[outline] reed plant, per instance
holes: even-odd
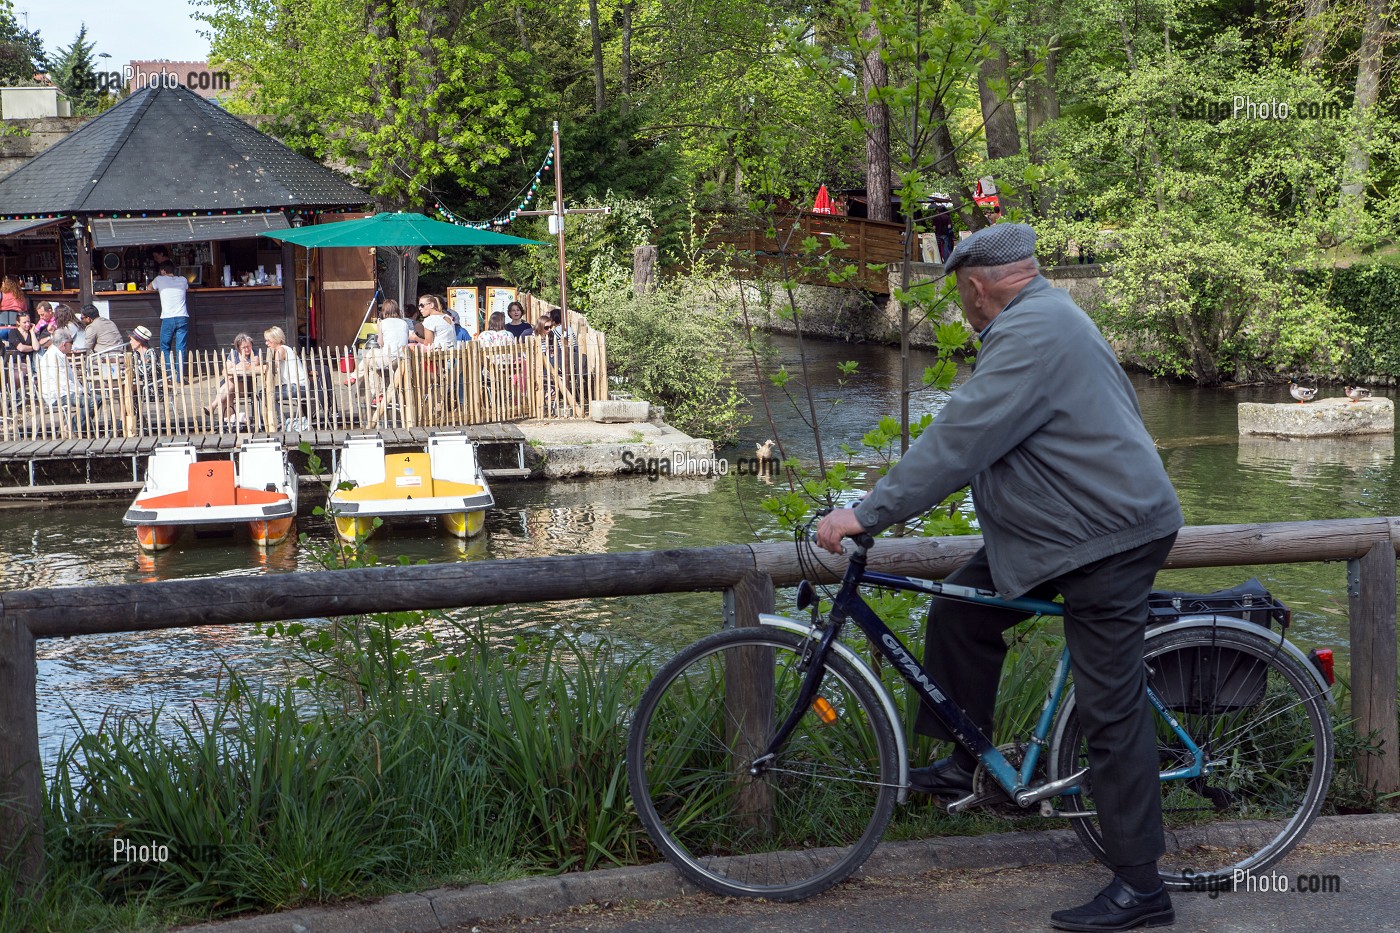
[[[264,692],[230,671],[214,700],[172,723],[167,712],[111,717],[61,749],[46,798],[47,852],[59,871],[53,880],[109,904],[159,904],[159,916],[213,916],[406,889],[421,883],[466,882],[632,861],[639,857],[641,833],[626,793],[624,756],[627,716],[649,671],[600,644],[586,650],[566,636],[496,645],[479,629],[464,632],[453,653],[424,676],[366,692],[364,708],[348,713],[335,703],[314,710],[314,698],[292,685]],[[165,847],[163,860],[115,860],[113,846]],[[42,919],[56,918],[55,905],[38,896],[26,908]],[[11,898],[0,900],[0,917],[19,909]],[[68,915],[55,928],[83,928]]]

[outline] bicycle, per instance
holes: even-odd
[[[713,633],[683,650],[661,669],[644,692],[630,726],[627,767],[636,810],[653,843],[686,879],[713,893],[793,902],[826,890],[857,870],[884,835],[896,802],[907,801],[909,765],[904,726],[885,682],[839,635],[853,621],[874,648],[979,761],[971,794],[946,805],[950,814],[993,805],[1067,820],[1095,858],[1105,859],[1065,647],[1034,730],[1025,741],[997,748],[948,696],[858,592],[862,586],[922,593],[1059,617],[1061,604],[1029,598],[1003,599],[988,591],[866,571],[869,535],[860,535],[826,617],[808,580],[799,585],[797,605],[811,614],[808,624],[776,615],[760,615],[760,624]],[[1290,612],[1271,596],[1174,594],[1155,599],[1145,645],[1150,702],[1156,712],[1164,816],[1169,848],[1158,868],[1169,889],[1217,890],[1239,871],[1259,872],[1281,858],[1302,838],[1323,804],[1333,765],[1330,664],[1302,652],[1284,638]],[[810,578],[815,548],[798,532],[800,569]],[[1277,634],[1259,622],[1278,622]]]

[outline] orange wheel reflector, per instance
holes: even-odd
[[[812,704],[813,709],[824,724],[829,725],[837,721],[838,715],[831,703],[823,697],[818,697]]]

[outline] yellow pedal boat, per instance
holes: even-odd
[[[465,434],[446,434],[429,437],[425,452],[386,453],[383,440],[377,436],[351,436],[339,447],[328,511],[333,513],[338,535],[347,543],[372,532],[375,517],[387,523],[437,516],[441,526],[458,538],[468,538],[482,533],[486,512],[495,502],[478,463],[475,444]]]

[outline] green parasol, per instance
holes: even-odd
[[[362,218],[288,230],[268,231],[261,235],[309,248],[370,247],[390,250],[399,258],[399,300],[402,305],[404,298],[404,261],[410,249],[424,247],[471,246],[525,246],[548,245],[542,242],[437,220],[418,213],[395,212],[377,214]]]

